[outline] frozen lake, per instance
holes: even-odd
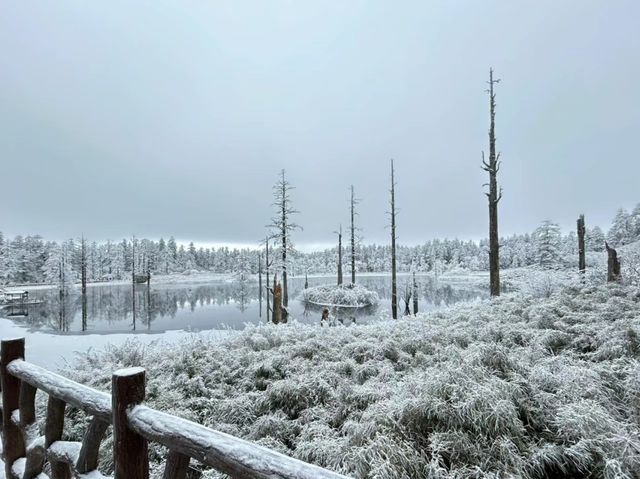
[[[132,285],[93,285],[88,288],[86,318],[82,315],[82,301],[79,288],[62,302],[56,289],[32,289],[29,297],[42,303],[23,307],[17,306],[0,310],[0,317],[8,318],[16,325],[31,331],[68,335],[99,334],[164,333],[169,331],[241,330],[245,324],[266,321],[264,301],[261,318],[257,281],[242,285],[235,282],[219,281],[203,284],[156,284],[152,283],[149,289],[146,284],[135,285],[135,315]],[[420,312],[434,307],[487,296],[488,292],[470,282],[435,282],[431,276],[418,276]],[[357,322],[365,322],[373,319],[390,317],[390,299],[391,281],[389,275],[364,275],[357,278],[358,283],[377,292],[381,299],[380,305],[374,309],[345,314],[335,312],[336,317],[343,316],[345,323],[352,324],[354,315]],[[297,298],[304,286],[304,278],[290,278],[289,291],[289,309],[291,318],[303,322],[317,322],[321,314],[318,309],[307,309]],[[409,279],[409,275],[399,275],[398,286],[399,300]],[[309,279],[310,286],[333,282],[334,278],[314,277]],[[404,303],[400,301],[400,312],[404,311]]]

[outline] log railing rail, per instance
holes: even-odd
[[[107,428],[113,426],[114,479],[145,479],[149,478],[148,441],[154,441],[169,449],[162,479],[186,479],[191,458],[235,478],[276,479],[349,479],[344,476],[235,437],[159,411],[143,405],[145,390],[145,371],[141,368],[129,368],[113,372],[111,394],[98,391],[70,380],[24,360],[25,338],[2,340],[0,352],[0,384],[2,391],[2,447],[6,479],[97,479],[103,477],[98,471],[98,451]],[[80,409],[92,418],[81,442],[62,441],[65,409],[67,405]],[[38,389],[49,395],[43,437],[36,422],[35,398]]]

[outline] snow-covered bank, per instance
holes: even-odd
[[[151,280],[151,285],[191,284],[213,283],[220,282],[228,282],[233,280],[233,274],[227,274],[195,271],[193,272],[178,273],[165,275],[152,275]],[[7,290],[16,289],[24,289],[33,290],[57,288],[59,285],[36,283],[13,285],[4,286]],[[87,286],[131,285],[131,278],[126,279],[102,281],[98,282],[88,282]]]
[[[159,408],[358,478],[463,477],[634,477],[640,469],[640,294],[634,289],[614,285],[565,290],[544,299],[512,294],[493,300],[460,305],[410,319],[383,322],[352,328],[322,328],[297,324],[253,326],[221,343],[198,336],[173,344],[146,347],[136,341],[83,356],[64,373],[94,387],[108,390],[113,369],[140,364],[148,369],[148,402]],[[151,460],[158,464],[163,452],[152,445]],[[69,435],[80,434],[81,428],[71,426]],[[72,419],[78,426],[83,420],[75,415]]]
[[[29,362],[54,370],[73,362],[76,355],[86,353],[93,350],[101,350],[109,346],[116,346],[120,347],[133,337],[137,338],[136,342],[142,345],[152,345],[156,342],[174,343],[195,335],[205,337],[210,341],[214,342],[228,337],[237,332],[229,330],[210,330],[199,332],[193,332],[177,330],[169,331],[153,334],[143,332],[139,334],[130,333],[116,334],[51,334],[46,332],[34,331],[20,326],[5,318],[0,318],[0,338],[4,339],[20,337],[25,337],[25,356]]]

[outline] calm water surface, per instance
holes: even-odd
[[[64,334],[100,333],[104,334],[129,332],[144,333],[161,333],[168,330],[184,330],[193,331],[217,329],[242,329],[245,324],[266,321],[263,301],[261,318],[257,281],[246,284],[221,281],[207,284],[151,285],[142,284],[135,287],[135,312],[131,285],[94,285],[88,287],[87,295],[86,318],[82,315],[82,298],[78,289],[62,301],[56,289],[30,291],[30,299],[43,302],[35,305],[0,309],[0,316],[8,318],[31,329]],[[468,285],[436,284],[431,277],[419,277],[419,309],[423,311],[439,306],[488,296],[488,291]],[[389,276],[364,276],[357,279],[360,284],[377,292],[381,299],[379,307],[360,311],[334,311],[333,316],[343,319],[345,324],[368,322],[377,318],[390,317],[391,280]],[[304,278],[291,278],[289,288],[289,306],[290,316],[302,322],[319,322],[321,312],[319,308],[309,309],[297,298],[304,286]],[[309,278],[309,286],[330,283],[332,278]],[[399,297],[408,280],[408,276],[399,275]],[[400,300],[400,312],[404,311],[404,303]]]

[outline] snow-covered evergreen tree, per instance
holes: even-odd
[[[561,237],[559,225],[546,219],[535,231],[535,241],[536,245],[537,261],[539,265],[546,268],[550,268],[558,265],[561,257]]]
[[[586,243],[586,250],[594,252],[600,252],[604,251],[605,236],[602,230],[599,226],[595,226],[592,228],[587,227],[585,243]]]
[[[620,208],[615,216],[611,227],[607,235],[607,240],[612,246],[617,247],[632,243],[633,235],[631,223],[631,217],[626,209]]]
[[[63,243],[62,246],[55,244],[51,246],[48,252],[48,256],[43,267],[44,277],[47,283],[55,285],[60,289],[63,294],[68,294],[74,288],[75,274],[72,268],[72,259],[68,244]]]

